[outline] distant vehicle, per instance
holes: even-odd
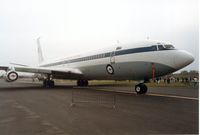
[[[54,79],[73,79],[77,80],[77,86],[88,86],[88,80],[137,80],[142,81],[135,86],[135,91],[139,94],[143,94],[147,92],[147,86],[143,83],[148,83],[149,79],[158,77],[166,75],[176,71],[188,65],[194,61],[194,57],[189,53],[185,51],[176,49],[173,45],[163,42],[149,41],[143,41],[137,42],[130,44],[125,45],[121,45],[100,51],[92,52],[84,55],[80,55],[75,57],[66,58],[52,63],[45,63],[43,58],[42,51],[40,44],[39,37],[37,41],[38,45],[38,53],[40,66],[35,67],[23,66],[14,66],[10,67],[6,66],[0,66],[0,69],[6,71],[6,80],[9,82],[16,81],[18,78],[18,72],[26,72],[35,73],[43,77],[43,86],[49,88],[54,86]]]

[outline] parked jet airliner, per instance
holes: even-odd
[[[0,69],[6,71],[6,77],[5,77],[8,82],[16,81],[18,78],[18,72],[26,72],[35,73],[44,76],[43,81],[43,87],[54,87],[54,79],[73,79],[77,80],[77,86],[88,86],[88,80],[141,80],[143,81],[135,86],[135,90],[138,94],[142,94],[147,92],[147,87],[144,83],[148,82],[149,79],[166,75],[174,72],[188,65],[194,61],[194,57],[189,53],[185,51],[176,49],[173,45],[163,42],[151,41],[147,40],[126,45],[120,45],[112,48],[94,52],[89,53],[84,55],[80,55],[75,57],[66,58],[52,63],[44,63],[44,61],[40,44],[38,37],[38,51],[39,61],[40,65],[36,67],[30,67],[25,65],[11,66],[13,67],[5,66],[0,66]]]

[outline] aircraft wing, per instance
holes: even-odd
[[[12,69],[13,70],[17,72],[23,72],[32,73],[45,74],[49,74],[53,76],[53,78],[58,79],[78,79],[83,77],[83,76],[82,72],[78,69],[72,68],[60,68],[44,67],[29,67],[15,66],[11,67],[7,66],[0,66],[0,70],[3,70],[8,71]]]

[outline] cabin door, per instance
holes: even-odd
[[[115,64],[115,51],[112,51],[110,54],[110,62],[111,64]]]

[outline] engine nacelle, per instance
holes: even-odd
[[[9,71],[6,73],[5,80],[8,82],[12,82],[17,80],[18,78],[18,73],[14,71]]]

